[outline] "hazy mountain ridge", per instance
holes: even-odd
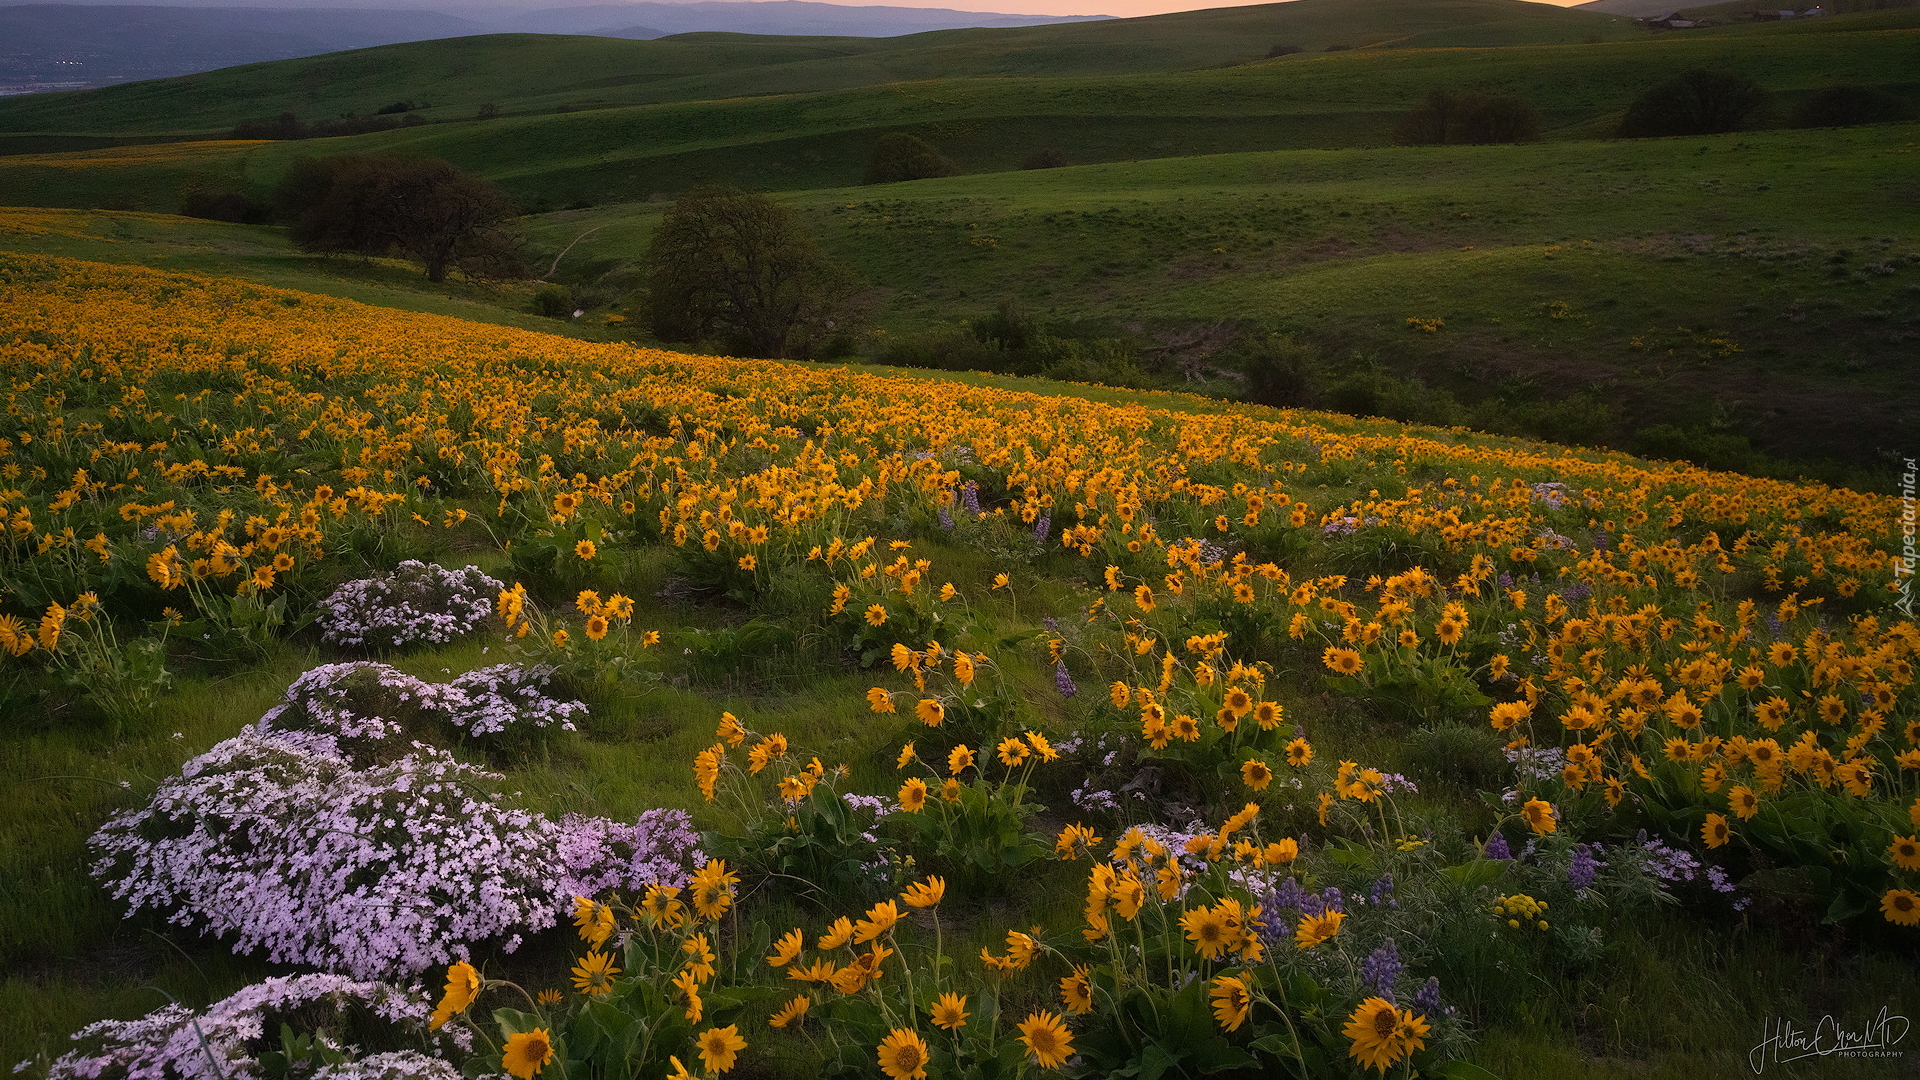
[[[385,10],[344,6],[321,8],[45,4],[0,7],[0,92],[77,88],[181,75],[258,62],[289,59],[381,45],[506,32],[597,35],[646,39],[687,32],[720,31],[756,34],[883,37],[965,27],[1009,27],[1105,18],[1101,16],[1059,17],[897,7],[858,7],[801,0],[706,0],[694,3],[647,2],[544,9],[491,9],[469,6]]]

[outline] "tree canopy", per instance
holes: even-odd
[[[714,340],[756,356],[806,358],[845,324],[858,283],[851,273],[828,260],[809,231],[791,212],[765,196],[718,185],[696,189],[678,200],[655,231],[648,254],[646,312],[652,333],[664,340],[679,342]]]
[[[451,268],[478,279],[510,276],[518,271],[517,247],[502,226],[514,215],[514,207],[494,185],[440,160],[393,156],[343,155],[296,158],[276,190],[275,204],[291,221],[291,237],[304,251],[352,253],[375,256],[399,253],[421,264],[430,281],[442,282]]]

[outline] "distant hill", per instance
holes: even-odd
[[[440,12],[319,9],[292,10],[105,5],[34,4],[0,7],[0,88],[20,89],[42,84],[94,86],[179,75],[248,63],[293,58],[378,45],[486,33],[490,27]]]
[[[554,34],[593,34],[637,38],[695,32],[728,32],[767,35],[890,37],[940,30],[980,27],[1011,27],[1106,20],[1109,16],[1037,16],[932,8],[851,5],[797,0],[699,0],[695,2],[653,2],[641,2],[532,10],[489,18],[475,14],[467,16],[502,30]]]
[[[1103,15],[1061,17],[896,7],[870,7],[791,0],[706,0],[694,3],[647,2],[528,10],[465,8],[390,10],[323,8],[36,4],[0,7],[0,94],[87,88],[182,75],[259,62],[298,58],[382,45],[508,32],[599,35],[646,40],[679,33],[713,31],[773,35],[888,37],[965,27],[1010,27],[1104,19]]]
[[[1260,63],[1297,64],[1334,51],[1565,44],[1646,36],[1626,20],[1518,0],[1296,0],[1286,3],[1212,9],[1141,18],[937,31],[893,38],[749,36],[715,33],[684,34],[653,41],[502,35],[385,46],[91,91],[0,99],[0,133],[216,134],[290,110],[305,118],[332,118],[402,100],[431,102],[433,108],[415,114],[429,120],[472,118],[480,104],[493,103],[507,116],[925,82],[941,79],[1134,75]],[[1276,44],[1301,49],[1297,56],[1266,61]],[[903,87],[894,96],[921,94]]]

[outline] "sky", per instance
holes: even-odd
[[[1054,15],[1083,15],[1102,14],[1120,17],[1134,17],[1201,9],[1269,3],[1275,0],[1210,0],[1203,2],[1172,0],[872,0],[882,6],[950,9],[1018,14]],[[1567,7],[1587,0],[1532,0],[1554,6]],[[860,0],[820,0],[850,6],[864,6]],[[568,0],[582,4],[618,1],[614,0]],[[540,6],[551,6],[555,0],[542,0]],[[141,0],[141,2],[166,2],[166,0]],[[313,0],[315,6],[321,6],[321,0]]]

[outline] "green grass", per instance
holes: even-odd
[[[1913,430],[1920,397],[1908,383],[1920,314],[1920,210],[1885,193],[1909,183],[1916,126],[1758,133],[1695,139],[1468,148],[1411,148],[1228,155],[801,193],[785,197],[819,232],[827,249],[884,290],[878,323],[894,335],[954,325],[1016,297],[1042,320],[1116,326],[1132,323],[1170,338],[1215,321],[1292,331],[1340,360],[1357,351],[1471,398],[1507,394],[1559,397],[1580,389],[1604,395],[1620,415],[1620,429],[1724,414],[1781,456],[1866,461]],[[661,204],[632,204],[535,217],[531,231],[552,250],[597,226],[570,258],[637,259]],[[1444,319],[1439,334],[1410,331],[1411,317]]]
[[[1904,125],[1641,141],[1566,142],[1507,147],[1385,148],[1216,155],[783,194],[833,254],[876,287],[876,327],[895,338],[955,327],[1014,297],[1043,321],[1170,339],[1211,324],[1292,332],[1341,364],[1357,353],[1470,400],[1552,401],[1580,391],[1608,405],[1611,421],[1586,430],[1542,431],[1565,439],[1620,444],[1639,426],[1721,424],[1781,457],[1877,470],[1881,451],[1912,442],[1920,399],[1906,374],[1920,358],[1919,200],[1906,198],[1920,127]],[[551,330],[561,325],[526,313],[531,286],[431,288],[405,266],[299,257],[275,230],[127,214],[71,214],[63,232],[0,234],[1,247],[240,276],[387,305]],[[527,220],[539,265],[589,229],[562,269],[637,263],[667,202],[634,202],[540,215]],[[596,314],[564,327],[579,336],[613,336]],[[1413,317],[1444,320],[1434,335],[1409,329]]]
[[[791,38],[702,33],[645,42],[603,38],[505,35],[397,45],[237,68],[129,86],[0,102],[0,130],[20,132],[215,131],[289,110],[316,118],[371,110],[397,98],[430,101],[429,118],[469,115],[480,104],[493,101],[509,111],[621,103],[652,103],[816,91],[931,79],[1106,75],[1189,70],[1257,60],[1274,44],[1296,44],[1315,54],[1329,45],[1399,47],[1552,44],[1641,36],[1629,21],[1514,0],[1304,0],[1295,3],[1228,8],[1096,23],[942,31],[896,38]]]

